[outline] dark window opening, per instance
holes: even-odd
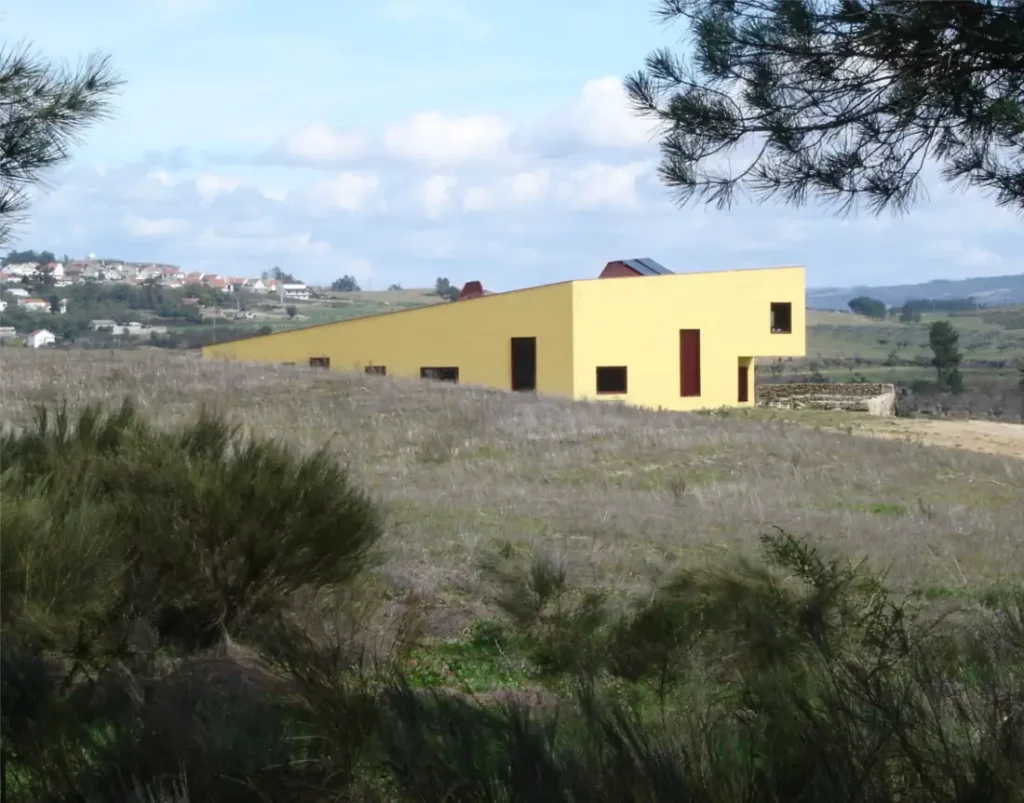
[[[511,338],[511,390],[516,391],[535,391],[537,370],[536,359],[536,338],[530,337]]]
[[[771,333],[792,333],[792,304],[788,302],[773,302],[771,305]]]
[[[330,358],[326,357],[314,357],[309,359],[309,367],[314,368],[329,369],[330,365]]]
[[[700,330],[680,330],[680,369],[681,385],[680,392],[682,397],[701,397],[701,389]]]
[[[623,394],[627,393],[627,367],[623,366],[616,367],[598,367],[596,371],[597,394]]]
[[[286,362],[282,365],[289,367],[293,367],[297,364],[294,362]]]
[[[744,403],[749,401],[749,364],[741,362],[738,367],[738,402]]]
[[[381,366],[370,365],[365,367],[365,373],[371,375],[378,375],[382,376],[386,375],[386,366]]]
[[[458,383],[459,379],[459,367],[424,367],[420,369],[420,378]]]

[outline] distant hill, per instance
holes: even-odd
[[[847,309],[847,301],[863,294],[878,299],[891,306],[898,306],[910,299],[949,299],[971,297],[980,303],[990,306],[1006,304],[1024,303],[1024,274],[1005,276],[985,277],[957,280],[933,280],[925,283],[887,286],[860,286],[845,288],[808,288],[806,296],[808,307],[816,309]]]

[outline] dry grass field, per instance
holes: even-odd
[[[156,351],[112,352],[8,350],[0,357],[3,379],[0,418],[9,425],[22,425],[38,403],[118,403],[128,395],[156,422],[180,421],[206,405],[218,407],[249,431],[276,436],[309,451],[326,445],[349,464],[361,482],[386,503],[389,524],[381,568],[397,595],[422,594],[434,635],[454,634],[485,606],[476,560],[502,543],[548,549],[563,554],[573,581],[627,590],[644,590],[673,569],[753,552],[759,535],[775,527],[821,539],[829,547],[883,569],[894,586],[928,595],[970,595],[991,586],[1018,581],[1024,571],[1024,461],[1007,456],[931,447],[907,440],[866,438],[833,428],[802,426],[790,420],[659,413],[599,404],[576,404],[471,388],[271,366],[202,363],[195,356]]]

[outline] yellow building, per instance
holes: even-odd
[[[682,410],[754,404],[753,373],[755,356],[803,356],[805,352],[805,270],[799,267],[675,274],[647,259],[611,262],[597,279],[573,281],[495,294],[465,292],[457,301],[248,338],[203,348],[204,358],[308,365],[336,370],[443,380],[578,399],[610,399],[646,407]]]

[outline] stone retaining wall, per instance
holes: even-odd
[[[880,383],[860,383],[838,384],[812,383],[794,383],[790,384],[760,384],[756,390],[757,405],[791,409],[825,409],[864,412],[881,416],[895,416],[896,394],[895,385]]]

